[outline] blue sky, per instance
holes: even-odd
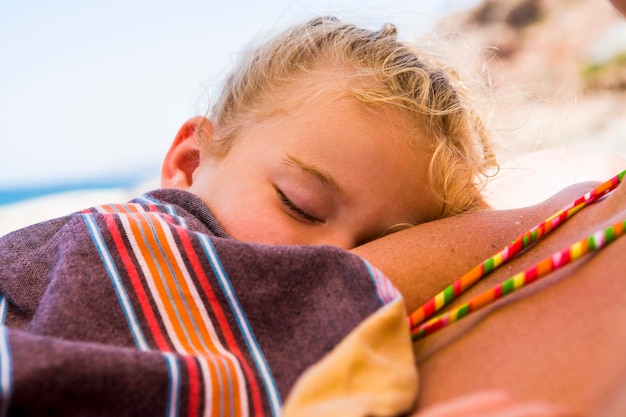
[[[331,14],[376,27],[387,21],[397,23],[402,37],[410,37],[429,30],[442,13],[473,4],[475,0],[422,1],[326,0],[267,0],[260,2],[228,1],[78,1],[60,0],[53,2],[36,1],[0,0],[0,188],[23,187],[69,182],[90,182],[122,176],[147,177],[157,175],[160,161],[179,127],[185,120],[206,110],[207,96],[242,46],[260,32],[281,28],[293,21],[319,14]]]

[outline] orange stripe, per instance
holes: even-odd
[[[154,235],[150,235],[155,254],[155,261],[159,263],[160,270],[168,288],[171,290],[171,298],[166,299],[177,307],[178,314],[178,318],[183,327],[190,330],[187,333],[189,340],[187,345],[189,350],[195,353],[202,353],[208,351],[214,353],[218,352],[217,348],[204,326],[198,325],[204,322],[197,309],[192,294],[184,277],[184,273],[178,263],[170,245],[162,245],[158,242],[167,242],[167,237],[162,228],[160,222],[151,222],[156,234],[156,239],[154,239]],[[212,343],[203,346],[202,341],[207,339]],[[143,224],[150,224],[147,219],[143,219]]]
[[[137,204],[133,204],[129,203],[130,204],[106,204],[101,206],[101,212],[110,214],[129,213],[143,213],[141,206]]]
[[[472,311],[479,309],[488,304],[495,299],[495,292],[491,290],[492,291],[487,291],[477,296],[470,301],[470,307]]]
[[[153,255],[154,249],[154,240],[149,238],[151,233],[144,237],[141,232],[141,221],[133,217],[129,216],[129,224],[132,234],[138,242],[137,249],[148,270],[148,274],[152,277],[151,281],[154,287],[157,291],[159,300],[164,301],[162,303],[168,317],[175,315],[171,304],[166,302],[169,298],[165,288],[159,279],[153,279],[160,275]],[[179,333],[181,329],[171,325],[176,335],[177,339],[181,339],[185,335]],[[148,250],[152,248],[152,252]]]
[[[552,257],[544,259],[537,263],[536,268],[538,277],[542,277],[548,273],[553,269],[552,264]]]
[[[460,278],[459,279],[461,283],[461,287],[462,291],[464,291],[479,279],[483,276],[483,265],[481,264],[469,271]]]
[[[208,359],[209,371],[215,365],[219,371],[220,361],[215,361],[215,354],[221,355],[196,304],[198,300],[194,299],[188,284],[184,278],[183,271],[177,261],[174,253],[170,246],[159,243],[169,241],[161,223],[157,221],[152,221],[151,216],[141,216],[133,227],[133,232],[135,236],[140,238],[146,245],[140,245],[140,250],[153,278],[154,284],[158,291],[168,316],[167,318],[185,352],[203,356]],[[240,397],[241,393],[235,365],[229,357],[224,356],[225,364],[230,372],[221,372],[225,395],[229,392],[228,381],[234,392],[236,415],[240,415],[241,407],[236,399]],[[210,372],[211,386],[217,387],[220,382],[215,372]],[[221,405],[230,403],[220,398]],[[172,290],[171,296],[166,292],[167,287]],[[139,232],[140,228],[144,230],[144,237]],[[213,407],[220,404],[211,404],[212,409]],[[216,413],[220,408],[212,410]],[[184,300],[188,301],[185,306]],[[148,248],[152,249],[151,253]]]

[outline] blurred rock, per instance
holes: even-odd
[[[568,147],[617,153],[626,157],[626,22],[613,8],[608,0],[484,0],[468,11],[446,16],[436,30],[454,43],[464,43],[482,54],[490,81],[497,92],[497,118],[500,122],[499,133],[503,141],[501,155],[550,147]]]

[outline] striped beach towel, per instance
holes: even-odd
[[[380,406],[389,416],[407,409],[417,394],[416,376],[412,368],[411,348],[401,298],[386,278],[367,262],[347,252],[328,246],[274,246],[236,242],[227,236],[205,205],[193,195],[181,190],[155,190],[128,203],[103,205],[19,230],[0,239],[0,416],[15,414],[40,415],[252,416],[303,415],[333,415],[327,404],[339,404],[337,397],[354,401],[337,414],[365,415]],[[381,384],[404,385],[385,392],[386,399],[366,405],[357,389],[359,380],[378,378]],[[389,363],[367,363],[369,344],[389,358]]]

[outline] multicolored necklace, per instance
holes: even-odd
[[[496,254],[473,268],[408,316],[413,341],[415,341],[451,324],[511,293],[538,280],[587,254],[598,250],[612,242],[624,233],[626,228],[626,219],[612,225],[585,238],[541,261],[459,306],[432,318],[432,316],[478,281],[483,278],[555,229],[581,210],[617,188],[626,174],[625,170],[568,205],[551,216],[543,222],[522,235]]]

